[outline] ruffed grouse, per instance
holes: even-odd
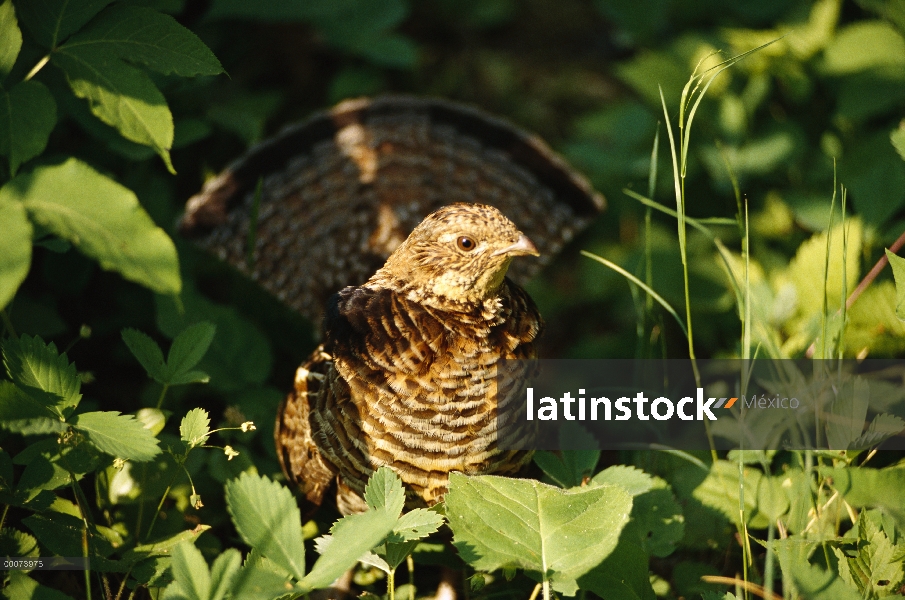
[[[542,320],[529,295],[505,277],[512,256],[539,255],[532,242],[495,208],[486,205],[456,204],[442,208],[428,216],[363,286],[345,288],[330,300],[324,323],[324,342],[297,373],[294,390],[280,408],[275,435],[282,468],[311,504],[319,505],[334,479],[337,484],[337,504],[343,514],[364,510],[362,496],[367,479],[379,466],[390,466],[400,475],[413,502],[433,505],[445,495],[449,472],[514,474],[530,457],[530,452],[512,449],[517,438],[526,433],[513,422],[505,424],[515,400],[514,393],[530,361],[499,362],[504,359],[533,358]]]
[[[295,391],[281,408],[277,432],[278,452],[288,473],[312,503],[319,503],[335,473],[339,473],[341,510],[356,511],[366,475],[378,464],[393,464],[423,502],[433,503],[443,494],[448,471],[511,473],[528,455],[503,452],[493,445],[495,407],[490,399],[493,363],[501,357],[531,357],[541,320],[526,293],[503,277],[512,254],[533,252],[517,231],[525,231],[540,252],[540,259],[516,261],[509,273],[515,282],[525,281],[595,217],[605,204],[603,197],[536,136],[474,108],[441,99],[391,96],[346,101],[260,144],[232,164],[189,201],[179,230],[259,282],[262,286],[313,321],[319,321],[327,307],[325,343],[298,372]],[[473,240],[473,250],[439,244],[436,262],[427,262],[430,236],[444,232]],[[476,200],[498,208],[513,222],[491,207],[441,206]],[[404,246],[398,247],[422,220]]]

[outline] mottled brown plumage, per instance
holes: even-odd
[[[406,484],[412,503],[434,504],[445,495],[449,472],[512,474],[531,458],[527,451],[506,450],[505,435],[515,439],[529,433],[517,426],[499,428],[498,417],[515,403],[515,391],[531,361],[505,362],[507,372],[499,373],[502,359],[535,358],[535,342],[543,323],[529,295],[505,277],[512,256],[538,254],[532,242],[495,208],[483,205],[457,204],[439,209],[426,218],[362,287],[346,287],[331,299],[324,322],[324,342],[297,373],[295,388],[280,408],[275,435],[279,456],[288,480],[294,482],[311,505],[320,505],[329,487],[336,482],[338,506],[344,514],[364,509],[361,497],[368,477],[380,466],[391,466]]]

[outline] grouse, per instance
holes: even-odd
[[[441,208],[427,216],[364,285],[346,287],[330,299],[324,320],[324,341],[297,372],[294,389],[279,408],[275,432],[278,455],[287,479],[295,484],[312,508],[320,505],[335,481],[338,507],[343,515],[365,510],[362,496],[368,477],[381,466],[393,467],[406,486],[410,505],[432,505],[443,499],[452,470],[472,474],[513,474],[532,458],[519,442],[529,432],[513,418],[517,391],[533,361],[536,356],[535,344],[544,324],[530,296],[505,276],[513,256],[539,255],[533,243],[494,206],[458,203]]]

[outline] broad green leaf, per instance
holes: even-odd
[[[822,476],[832,478],[832,486],[854,507],[873,507],[880,508],[895,518],[899,528],[905,531],[905,507],[900,500],[902,491],[905,487],[905,466],[877,469],[869,468],[825,467],[819,469]]]
[[[3,223],[4,235],[0,237],[0,309],[5,308],[10,302],[29,271],[31,261],[33,228],[27,218],[24,208],[20,202],[0,201],[0,223]]]
[[[5,527],[0,532],[0,555],[5,556],[27,557],[31,558],[40,556],[40,549],[36,540],[33,536],[21,531]]]
[[[122,415],[118,412],[106,411],[84,413],[77,416],[72,421],[73,427],[86,435],[89,441],[99,450],[116,457],[137,462],[148,462],[161,452],[158,439],[138,421],[132,415]]]
[[[233,581],[232,600],[259,600],[263,598],[275,598],[289,593],[293,588],[289,580],[289,575],[277,567],[269,560],[260,555],[257,550],[252,549],[241,568],[236,575]]]
[[[39,338],[24,335],[17,339],[11,337],[2,343],[5,368],[13,381],[19,385],[37,389],[59,397],[59,401],[51,408],[63,416],[68,416],[81,400],[80,387],[81,383],[74,364],[70,363],[66,354],[59,354],[54,343],[46,344]]]
[[[76,2],[69,0],[40,0],[34,1],[18,2],[17,7],[19,19],[39,43],[48,48],[54,48],[91,19],[113,0],[81,0]]]
[[[127,278],[160,293],[175,294],[182,288],[175,245],[164,231],[155,225],[131,191],[74,158],[70,158],[61,164],[38,167],[34,171],[17,176],[0,189],[0,202],[14,200],[23,202],[32,220],[42,225],[59,237],[70,241],[85,254],[99,261],[103,268],[116,271]]]
[[[70,483],[70,474],[55,462],[53,463],[43,456],[38,456],[27,465],[16,485],[16,493],[21,503],[28,502],[37,496],[41,491],[58,489]]]
[[[905,258],[900,257],[886,249],[885,251],[891,267],[895,281],[896,289],[896,315],[901,321],[905,321]]]
[[[207,320],[216,324],[217,334],[210,348],[199,365],[211,378],[212,385],[221,390],[233,392],[248,389],[250,384],[256,388],[268,378],[272,364],[271,344],[261,330],[246,319],[233,307],[217,304],[208,300],[195,290],[191,281],[187,280],[186,288],[180,298],[185,311],[178,310],[172,298],[157,297],[157,323],[160,331],[173,338],[191,324]]]
[[[387,467],[381,467],[371,476],[365,488],[364,499],[371,510],[382,509],[398,517],[404,507],[405,495],[401,481],[394,471]]]
[[[189,411],[182,420],[180,426],[180,433],[182,441],[186,442],[190,447],[196,447],[204,444],[209,438],[209,427],[210,421],[208,413],[204,409],[196,408]]]
[[[206,372],[193,370],[181,374],[173,375],[170,381],[170,385],[182,385],[194,383],[207,383],[210,381],[210,377]]]
[[[900,125],[899,127],[891,132],[890,137],[892,144],[902,159],[905,160],[905,126]]]
[[[869,402],[870,392],[870,383],[859,376],[850,381],[843,382],[840,390],[830,407],[829,412],[826,417],[826,431],[828,447],[831,450],[846,450],[854,440],[861,436],[865,424]]]
[[[884,68],[905,69],[905,40],[899,32],[887,22],[878,21],[859,21],[841,29],[825,51],[823,68],[826,73],[832,75],[848,75],[869,69]]]
[[[93,114],[102,121],[115,128],[127,139],[153,148],[161,157],[169,170],[174,173],[168,152],[172,145],[174,133],[173,119],[164,97],[145,72],[129,65],[99,48],[77,44],[71,46],[67,44],[52,54],[52,62],[63,70],[75,95],[88,101]]]
[[[168,373],[162,352],[158,344],[149,336],[141,331],[127,328],[122,330],[122,338],[131,352],[142,365],[149,376],[160,383],[165,384],[169,382]]]
[[[875,416],[867,430],[860,436],[849,444],[849,450],[863,450],[879,444],[887,439],[899,434],[905,429],[905,420],[897,416],[884,413]]]
[[[213,600],[220,600],[226,596],[232,591],[233,583],[241,564],[241,555],[238,549],[233,548],[229,548],[217,557],[214,561],[211,568],[211,583],[212,589],[208,599]]]
[[[197,365],[207,351],[214,337],[217,328],[211,323],[207,322],[201,322],[188,327],[175,338],[168,354],[167,361],[167,368],[171,377],[182,376],[186,374]]]
[[[0,5],[0,84],[2,84],[14,65],[22,45],[22,35],[19,29],[12,0],[7,0]]]
[[[11,174],[15,175],[20,165],[43,152],[47,144],[49,136],[56,123],[57,117],[56,104],[52,95],[43,83],[32,80],[19,82],[8,91],[0,90],[0,154],[8,157]]]
[[[881,526],[879,516],[873,511],[863,511],[858,518],[858,535],[857,554],[853,557],[841,549],[833,547],[833,550],[839,560],[839,574],[841,578],[861,592],[862,596],[872,598],[886,596],[892,590],[897,590],[905,577],[902,561],[896,559],[896,547]]]
[[[293,494],[285,487],[264,477],[243,473],[239,478],[228,481],[225,487],[227,507],[237,531],[245,542],[280,568],[299,580],[305,577],[305,556],[301,525],[301,516]]]
[[[454,535],[454,541],[463,559],[476,569],[489,571],[501,568],[520,568],[533,572],[550,581],[555,589],[565,594],[574,594],[577,589],[576,579],[602,562],[616,547],[621,531],[628,521],[633,499],[623,488],[610,485],[582,489],[564,490],[535,481],[491,476],[470,477],[453,472],[450,477],[450,490],[446,497],[447,516]]]
[[[848,586],[835,570],[827,570],[810,564],[808,560],[809,552],[813,551],[819,542],[801,539],[797,536],[791,536],[784,539],[775,540],[768,545],[777,555],[782,572],[794,586],[792,594],[796,588],[803,598],[814,598],[838,600],[861,600],[862,597],[855,588]]]
[[[58,433],[66,430],[66,426],[58,414],[36,400],[9,381],[0,381],[0,428],[25,435],[32,435],[48,433]]]
[[[67,43],[66,48],[81,46],[95,48],[133,63],[137,63],[166,74],[172,73],[186,77],[198,75],[215,75],[223,72],[222,66],[208,47],[193,33],[181,25],[172,17],[148,8],[118,4],[106,9]]]
[[[28,599],[55,600],[73,600],[72,597],[53,588],[40,584],[22,571],[8,571],[9,581],[8,585],[0,591],[5,597],[11,600]]]
[[[357,562],[359,558],[378,544],[390,533],[397,521],[397,515],[382,508],[344,517],[335,523],[331,529],[332,541],[314,565],[309,573],[302,581],[302,586],[315,589],[327,586]]]
[[[535,454],[534,461],[550,478],[562,487],[573,487],[581,485],[586,477],[592,476],[600,456],[600,452],[596,450],[569,449],[571,448],[593,448],[597,446],[597,442],[587,430],[567,420],[559,430],[559,439],[561,451],[555,454],[551,452],[543,451]]]
[[[208,530],[212,526],[200,524],[191,530],[184,530],[172,536],[148,543],[139,545],[127,551],[123,556],[125,562],[134,562],[155,556],[170,556],[175,547],[184,542],[190,543],[194,543],[201,534]]]
[[[163,600],[211,600],[211,576],[209,568],[200,551],[192,543],[185,541],[174,547],[171,565],[174,581],[164,591]]]
[[[82,556],[82,547],[84,530],[85,526],[83,520],[72,515],[52,511],[48,511],[42,514],[37,514],[27,517],[21,520],[35,535],[44,548],[57,555],[65,557],[71,557]],[[108,556],[113,550],[112,545],[102,536],[93,531],[88,534],[89,546],[93,562],[95,555],[103,557]]]
[[[402,515],[394,526],[392,531],[387,538],[387,543],[399,543],[413,541],[427,536],[437,531],[444,521],[443,516],[436,512],[428,509],[419,508]]]
[[[615,465],[605,469],[594,476],[590,482],[594,485],[612,484],[620,486],[633,496],[636,496],[650,491],[654,486],[654,477],[634,467],[626,465]]]
[[[651,587],[649,571],[649,557],[638,544],[621,542],[611,554],[599,565],[580,577],[578,581],[582,590],[588,590],[606,599],[635,600],[654,600],[656,597]]]

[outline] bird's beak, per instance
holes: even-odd
[[[539,256],[540,254],[531,240],[522,233],[519,238],[514,244],[494,252],[491,256],[506,255],[514,256],[523,255]]]

